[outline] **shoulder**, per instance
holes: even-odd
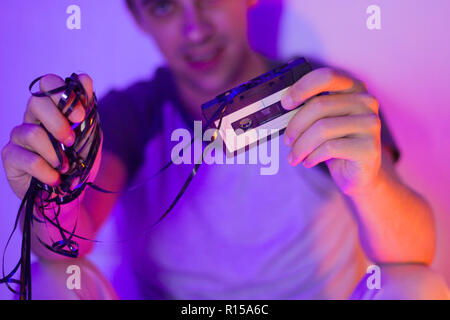
[[[165,67],[159,67],[156,71],[152,78],[148,80],[142,80],[135,83],[122,90],[114,89],[110,91],[103,97],[99,101],[99,109],[102,109],[106,107],[119,108],[125,107],[128,109],[146,110],[150,105],[153,106],[164,103],[164,101],[170,98],[167,88],[170,86],[171,76],[169,69]]]
[[[135,136],[139,134],[140,138],[148,139],[154,132],[158,130],[163,108],[165,102],[172,99],[170,87],[172,87],[172,77],[168,68],[164,67],[160,67],[156,71],[152,78],[148,80],[139,81],[122,90],[112,90],[101,99],[98,104],[98,110],[103,130],[107,136],[111,131],[116,132],[123,132]]]
[[[148,141],[161,130],[162,110],[165,101],[170,98],[170,81],[168,69],[164,68],[159,68],[151,80],[137,82],[122,90],[112,90],[101,99],[98,104],[98,110],[103,136],[103,150],[107,150],[121,159],[128,169],[128,174],[131,178],[143,160],[143,150]]]

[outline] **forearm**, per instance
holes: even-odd
[[[61,212],[59,216],[59,220],[62,227],[66,230],[72,232],[76,222],[75,234],[84,238],[93,239],[108,217],[118,198],[118,194],[106,194],[87,187],[80,197],[69,203],[61,206]],[[125,166],[121,163],[120,159],[108,152],[104,152],[100,167],[100,157],[99,155],[94,166],[92,176],[96,177],[94,183],[108,190],[121,191],[124,187],[127,178]],[[61,240],[61,236],[57,228],[47,221],[46,225],[35,222],[32,229],[36,235],[47,244],[52,244],[52,238],[55,241]],[[65,257],[51,252],[40,243],[35,236],[32,236],[32,249],[34,253],[40,257],[48,259],[64,259]],[[93,249],[94,242],[72,237],[79,245],[79,257],[85,256]],[[54,214],[52,210],[46,210],[47,214],[49,218],[53,218]],[[41,215],[36,213],[38,217]]]
[[[78,201],[74,201],[61,207],[61,211],[58,220],[62,228],[70,232],[74,230],[76,224],[76,228],[73,233],[78,236],[89,239],[94,239],[97,230],[94,226],[91,216],[88,213],[83,204]],[[41,223],[34,221],[32,229],[33,230],[31,247],[34,254],[41,258],[53,260],[60,260],[67,259],[67,257],[52,252],[39,242],[38,238],[48,245],[52,245],[55,241],[63,240],[59,230],[48,221]],[[79,247],[79,257],[83,257],[91,251],[93,247],[93,241],[82,240],[73,235],[72,240],[78,243]],[[53,210],[47,210],[46,214],[50,219],[54,218]],[[35,215],[44,221],[44,219],[40,213],[37,213],[35,208]],[[66,238],[70,237],[70,233],[65,233]]]
[[[350,197],[356,209],[361,243],[367,255],[372,261],[380,263],[417,263],[432,264],[435,248],[435,231],[432,210],[424,199],[405,185],[401,181],[389,168],[383,166],[380,170],[378,179],[367,192],[361,193]]]

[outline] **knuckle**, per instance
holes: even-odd
[[[369,94],[364,94],[366,95],[363,95],[365,102],[366,105],[374,112],[378,114],[379,107],[379,103],[378,99],[376,99],[373,95]]]
[[[381,147],[381,145],[379,139],[375,138],[371,138],[373,139],[368,139],[367,143],[368,145],[368,150],[367,155],[371,158],[375,157],[378,154]]]
[[[368,125],[370,129],[372,132],[377,133],[381,131],[381,121],[377,114],[372,114],[367,117]]]
[[[312,99],[310,106],[311,109],[316,113],[323,113],[323,111],[325,111],[326,104],[325,100],[323,96],[319,96]]]
[[[336,148],[336,146],[334,142],[330,140],[330,141],[325,142],[324,145],[325,152],[330,155],[331,154],[333,154]]]
[[[37,109],[39,109],[40,103],[37,101],[39,101],[39,97],[33,96],[31,96],[28,101],[27,106],[27,111],[29,111],[34,114]]]
[[[373,142],[374,148],[377,152],[381,152],[381,138],[378,136],[377,136],[373,138]]]
[[[42,115],[44,116],[46,115],[45,110],[46,104],[46,100],[47,98],[33,96],[28,100],[27,110],[24,115],[24,121],[27,114],[28,113],[30,113],[34,115],[34,117],[38,118]]]
[[[368,92],[368,87],[366,83],[367,82],[365,82],[361,80],[357,80],[357,82],[360,86],[363,92]]]
[[[332,81],[337,75],[337,71],[331,68],[322,68],[322,73],[324,77],[328,83],[332,82]]]
[[[314,130],[316,131],[317,135],[323,138],[325,138],[326,137],[329,130],[329,121],[326,119],[321,119],[317,121],[316,122],[314,125]]]
[[[321,67],[323,68],[319,68],[319,72],[320,72],[325,76],[331,76],[334,72],[335,71],[331,68],[327,67]]]
[[[32,117],[31,115],[36,113],[34,111],[36,107],[38,97],[32,96],[28,98],[27,104],[25,110],[25,111],[23,114],[23,118],[22,118],[24,123],[30,122]]]
[[[3,147],[1,151],[1,155],[2,161],[3,163],[7,162],[8,157],[10,152],[10,143],[8,143],[4,146]]]
[[[285,133],[290,139],[294,139],[297,138],[298,133],[300,129],[298,128],[300,127],[299,123],[299,119],[297,119],[294,117],[293,117],[286,128]]]
[[[10,133],[10,140],[12,141],[16,138],[19,133],[22,126],[23,125],[19,125],[14,127],[13,128]]]
[[[30,161],[29,168],[30,168],[32,172],[41,172],[43,169],[45,165],[45,160],[39,156],[35,155]]]
[[[27,128],[25,135],[25,140],[29,142],[42,140],[42,139],[45,135],[45,134],[44,130],[40,127],[36,125],[37,126],[31,126]]]
[[[27,110],[31,108],[32,104],[34,104],[34,102],[37,97],[36,97],[32,95],[28,98],[26,108]]]

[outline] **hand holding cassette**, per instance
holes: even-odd
[[[322,162],[326,163],[333,178],[342,191],[349,195],[365,192],[370,192],[370,188],[377,183],[381,164],[381,122],[379,116],[379,104],[376,98],[368,93],[365,84],[341,72],[327,68],[321,68],[313,71],[306,75],[289,88],[283,97],[281,102],[284,109],[293,110],[299,105],[304,104],[289,121],[284,134],[284,142],[292,148],[288,158],[289,163],[294,166],[302,163],[305,167],[310,168]],[[331,93],[328,95],[319,95],[325,92]]]
[[[288,158],[289,163],[294,166],[302,163],[309,168],[325,161],[333,178],[344,193],[350,194],[363,191],[376,182],[381,163],[381,123],[378,112],[378,100],[368,93],[366,87],[362,82],[335,70],[324,68],[313,70],[304,58],[299,58],[266,73],[224,93],[202,106],[204,117],[218,129],[219,117],[214,115],[221,105],[226,104],[226,110],[221,118],[222,124],[219,132],[229,153],[234,154],[251,147],[273,132],[284,133],[284,142],[292,148]]]

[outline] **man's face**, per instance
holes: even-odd
[[[134,0],[135,15],[141,28],[153,38],[166,58],[170,66],[179,78],[205,93],[216,94],[225,87],[227,87],[239,73],[239,69],[248,57],[250,51],[247,36],[247,8],[255,1],[247,0]]]

